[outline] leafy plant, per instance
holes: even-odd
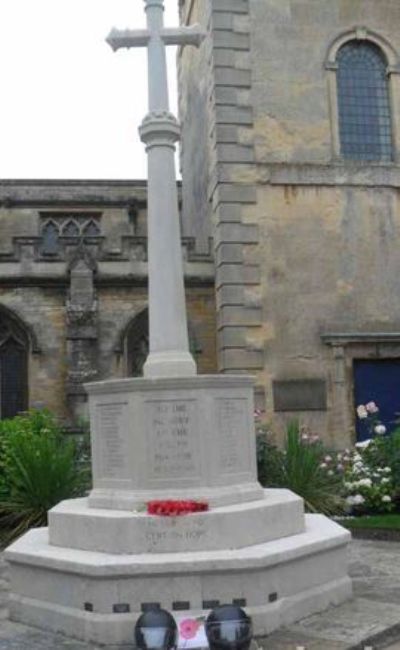
[[[282,451],[271,445],[262,445],[262,455],[259,451],[259,479],[265,487],[283,487],[291,490],[303,498],[307,511],[328,514],[336,514],[342,512],[344,508],[344,503],[341,496],[342,476],[329,469],[323,461],[325,457],[330,458],[317,436],[302,435],[299,424],[296,420],[288,424],[285,447]]]
[[[18,416],[1,424],[0,465],[0,512],[2,528],[7,530],[3,541],[8,542],[21,534],[31,527],[47,525],[47,511],[63,499],[75,497],[84,493],[86,485],[86,477],[83,471],[77,467],[75,444],[61,433],[53,417],[49,413],[33,412],[25,416]]]

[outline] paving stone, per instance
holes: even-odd
[[[383,633],[386,629],[395,626],[400,620],[400,604],[382,603],[362,598],[357,598],[352,601],[343,605],[309,617],[289,629],[295,632],[300,630],[311,637],[348,643],[347,647],[361,643],[365,640]]]

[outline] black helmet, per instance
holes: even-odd
[[[160,608],[154,608],[143,613],[139,618],[135,626],[135,642],[137,647],[141,650],[170,650],[176,648],[177,644],[177,626],[174,617],[167,611]]]
[[[252,624],[251,619],[244,610],[237,606],[233,605],[222,605],[212,610],[207,619],[205,625],[205,631],[211,650],[248,650],[252,639]]]

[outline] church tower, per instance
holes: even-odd
[[[384,424],[391,429],[400,406],[397,388],[400,382],[400,166],[400,3],[384,0],[180,0],[181,23],[201,23],[208,35],[199,52],[187,47],[180,52],[180,108],[183,127],[182,167],[184,184],[183,210],[188,228],[196,232],[198,245],[205,247],[212,236],[216,271],[215,282],[217,307],[219,371],[226,373],[250,372],[257,377],[259,403],[274,429],[282,431],[288,421],[296,417],[338,448],[366,435],[355,415],[356,404],[377,401]]]

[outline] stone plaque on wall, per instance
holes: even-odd
[[[128,478],[130,474],[128,442],[128,438],[124,433],[127,426],[126,415],[128,406],[127,402],[112,402],[104,404],[98,404],[96,408],[97,424],[97,428],[100,444],[100,466],[101,478],[115,479]]]
[[[302,380],[277,380],[273,381],[273,389],[274,411],[297,411],[320,410],[326,410],[327,406],[327,396],[326,381],[323,379],[306,379]]]
[[[200,463],[197,440],[198,433],[197,429],[196,404],[195,400],[170,400],[164,399],[151,401],[146,404],[147,440],[148,476],[153,480],[164,480],[173,477],[190,479],[198,477],[200,473]]]
[[[216,451],[219,461],[219,470],[221,474],[228,474],[235,473],[248,469],[249,461],[248,457],[249,453],[248,448],[244,443],[243,438],[243,432],[248,431],[246,419],[247,415],[247,401],[243,399],[231,398],[225,398],[216,400],[218,412],[218,427],[220,434]]]

